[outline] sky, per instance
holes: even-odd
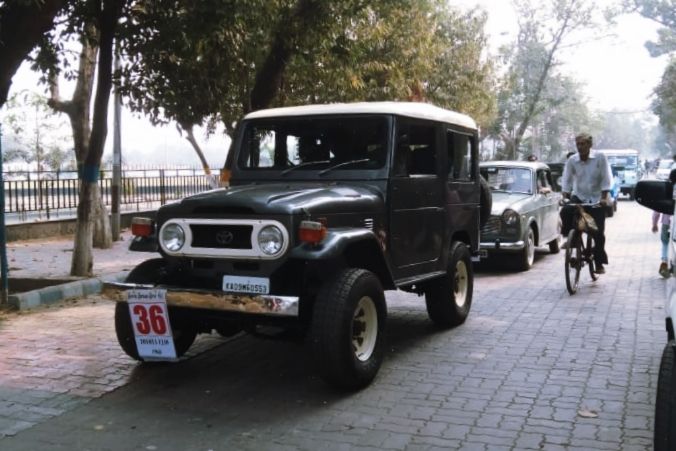
[[[566,48],[560,53],[561,71],[586,84],[586,93],[589,99],[588,105],[592,110],[629,112],[649,110],[652,91],[659,82],[667,62],[667,57],[652,58],[644,46],[646,41],[656,39],[658,26],[653,22],[636,14],[619,16],[617,24],[605,30],[597,30],[594,36],[587,33],[582,36],[571,36],[569,43],[580,43],[574,46]],[[488,12],[488,20],[486,29],[492,51],[496,51],[499,46],[514,40],[517,30],[517,18],[510,0],[449,0],[450,4],[465,10],[477,6]],[[612,0],[594,0],[599,16],[604,8],[611,5]]]
[[[658,84],[667,62],[667,57],[651,58],[644,46],[645,41],[656,38],[657,24],[634,14],[619,17],[617,25],[604,32],[613,36],[601,38],[589,35],[572,37],[573,41],[582,43],[566,49],[560,55],[561,64],[560,70],[585,84],[589,108],[596,111],[641,112],[649,110],[652,90]],[[123,109],[122,126],[122,147],[123,161],[128,164],[137,165],[180,164],[192,167],[200,167],[197,156],[186,140],[180,136],[174,126],[154,127],[145,120]],[[489,57],[496,54],[498,47],[514,40],[518,24],[511,0],[448,0],[451,5],[464,9],[480,7],[488,12],[487,31],[490,49]],[[219,132],[207,138],[203,130],[196,130],[195,135],[202,146],[211,168],[222,168],[230,141]],[[22,89],[36,89],[37,78],[24,63],[14,77],[10,95]],[[104,158],[112,153],[112,121]],[[599,12],[613,0],[594,0]],[[69,96],[68,87],[62,89],[63,96]]]

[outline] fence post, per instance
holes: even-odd
[[[160,200],[162,206],[166,203],[165,180],[165,176],[164,169],[160,169]]]

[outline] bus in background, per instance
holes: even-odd
[[[641,179],[642,171],[639,162],[639,151],[634,149],[595,149],[598,151],[603,152],[606,156],[611,168],[614,177],[619,178],[620,184],[620,193],[628,195],[630,200],[634,200],[634,191],[637,181]]]

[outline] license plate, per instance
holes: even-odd
[[[222,291],[231,292],[253,294],[269,294],[269,278],[258,277],[230,276],[227,275],[223,277]]]

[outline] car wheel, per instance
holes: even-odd
[[[430,319],[440,328],[449,328],[462,324],[468,316],[471,306],[473,290],[473,274],[470,255],[467,246],[460,242],[454,242],[451,247],[446,275],[430,281],[426,284],[425,295],[427,311]]]
[[[118,342],[125,353],[129,356],[136,360],[143,361],[143,359],[138,352],[129,310],[129,305],[125,302],[117,302],[115,310],[115,331]],[[194,329],[187,327],[175,327],[174,322],[176,315],[170,309],[169,314],[169,321],[171,325],[174,344],[177,358],[183,356],[193,343],[197,334]]]
[[[535,233],[532,227],[529,226],[523,239],[524,241],[524,248],[520,256],[519,268],[524,271],[528,270],[533,266],[535,254]]]
[[[315,300],[309,337],[312,356],[320,376],[329,384],[340,388],[353,390],[365,387],[374,379],[382,363],[385,346],[385,327],[387,312],[383,289],[377,276],[367,270],[353,268],[341,271],[337,276],[323,285]]]
[[[128,304],[125,302],[117,302],[115,310],[115,329],[118,342],[125,353],[136,360],[142,360],[138,353]],[[143,262],[135,267],[128,275],[124,281],[128,283],[147,284],[155,284],[161,279],[164,262],[162,259],[151,259]],[[196,337],[196,331],[188,326],[177,327],[179,315],[175,309],[169,309],[169,321],[171,325],[173,338],[177,357],[181,356],[190,348]]]
[[[655,411],[654,434],[654,451],[664,451],[676,449],[676,428],[673,426],[676,421],[676,372],[674,368],[674,364],[676,351],[675,344],[671,341],[664,348],[660,365],[657,390]]]
[[[557,237],[553,240],[548,243],[550,253],[555,254],[559,253],[561,248],[562,237],[561,233],[562,225],[560,218],[558,221],[557,228]]]

